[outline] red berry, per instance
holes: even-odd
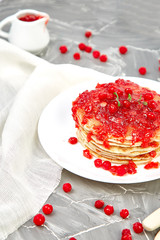
[[[43,225],[45,221],[45,218],[42,214],[38,214],[34,216],[33,221],[35,225],[39,226]]]
[[[158,67],[158,71],[160,71],[160,67]]]
[[[80,58],[80,53],[77,52],[73,54],[73,58],[76,60],[79,60]]]
[[[100,61],[102,62],[106,62],[107,60],[107,56],[103,54],[103,55],[100,56]]]
[[[109,170],[111,167],[111,162],[107,161],[104,161],[102,164],[102,168],[105,170]]]
[[[129,216],[129,211],[126,209],[122,209],[120,212],[120,216],[125,219],[126,218]]]
[[[117,172],[117,176],[122,176],[126,174],[126,170],[124,166],[122,165],[120,166],[118,166],[117,169],[116,174]]]
[[[109,112],[113,114],[113,113],[117,112],[118,108],[119,107],[114,104],[110,104],[109,107]]]
[[[146,93],[143,95],[145,101],[146,100],[152,100],[154,98],[152,93],[148,93],[150,92]]]
[[[157,107],[157,103],[153,100],[150,100],[148,103],[148,107],[152,109],[155,109]]]
[[[132,94],[132,89],[128,88],[125,89],[126,94]]]
[[[53,206],[49,204],[47,204],[43,206],[42,209],[43,213],[47,215],[51,214],[53,211]]]
[[[78,240],[76,238],[72,237],[68,240]]]
[[[153,112],[149,112],[147,115],[147,118],[150,120],[155,120],[156,118],[155,114]]]
[[[88,149],[84,150],[83,151],[83,156],[89,159],[93,158],[92,157],[92,156],[89,151]]]
[[[112,205],[107,205],[104,209],[104,211],[106,215],[110,215],[114,213],[114,209]]]
[[[70,183],[67,183],[63,184],[63,190],[67,193],[71,191],[72,189],[72,187]]]
[[[139,68],[139,72],[141,75],[145,75],[147,71],[145,67],[141,67]]]
[[[78,45],[80,50],[83,51],[85,50],[86,46],[84,43],[81,43]]]
[[[94,206],[99,209],[103,207],[104,205],[104,201],[102,200],[99,200],[95,201],[95,202]]]
[[[119,47],[119,51],[121,54],[125,54],[128,50],[126,46],[121,46]]]
[[[65,54],[68,50],[66,46],[64,45],[62,46],[60,46],[59,49],[62,54]]]
[[[76,144],[78,141],[76,137],[70,137],[68,140],[69,143],[72,144]]]
[[[100,159],[96,159],[95,161],[94,159],[94,163],[95,167],[100,168],[102,165],[102,160]]]
[[[126,235],[130,235],[129,234],[131,235],[131,232],[130,229],[123,229],[122,232],[122,236]]]
[[[156,151],[152,151],[148,154],[153,158],[156,156]]]
[[[127,108],[129,108],[131,104],[130,101],[126,100],[123,101],[123,106]]]
[[[91,53],[90,52],[92,51],[92,47],[90,46],[86,46],[85,48],[85,52]]]
[[[110,86],[108,89],[109,94],[110,93],[114,93],[115,91],[115,87],[114,86]]]
[[[92,36],[92,32],[90,31],[86,31],[85,33],[85,37],[89,38],[90,37]]]
[[[139,233],[143,232],[143,227],[141,223],[139,222],[137,222],[133,224],[133,229],[135,233]]]
[[[94,58],[99,58],[100,54],[100,52],[96,50],[94,52],[93,50],[93,54],[92,52]]]
[[[118,166],[112,166],[109,170],[113,175],[117,175],[117,170]]]
[[[123,235],[121,238],[121,240],[132,240],[132,238],[131,234],[126,234],[128,235]]]

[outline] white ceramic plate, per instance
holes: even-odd
[[[72,145],[67,142],[70,137],[76,136],[75,124],[73,120],[71,111],[72,103],[80,93],[87,89],[89,90],[94,89],[97,83],[112,82],[120,77],[108,77],[107,75],[107,79],[102,81],[97,80],[85,82],[70,88],[53,99],[47,106],[42,113],[39,121],[38,128],[38,132],[40,141],[45,150],[51,158],[61,166],[71,172],[83,177],[94,180],[103,182],[112,183],[125,183],[123,184],[143,182],[154,180],[160,178],[160,169],[155,169],[145,170],[143,166],[138,166],[137,174],[131,175],[127,175],[120,177],[113,175],[108,171],[94,167],[94,158],[90,160],[84,157],[82,152],[84,148],[79,143]],[[128,79],[137,83],[142,86],[147,87],[153,90],[158,91],[160,88],[160,83],[155,81],[142,78],[128,77],[123,77],[123,79]],[[160,160],[160,156],[159,158],[155,159],[156,161]]]

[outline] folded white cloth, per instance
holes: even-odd
[[[93,79],[106,78],[106,74],[101,74],[91,69],[87,69],[72,65],[54,65],[47,62],[14,46],[3,40],[0,40],[0,128],[0,207],[0,240],[4,239],[21,225],[36,214],[56,187],[60,181],[62,168],[55,163],[45,152],[39,142],[37,134],[37,127],[39,118],[43,109],[53,97],[66,88],[72,85],[86,80]]]

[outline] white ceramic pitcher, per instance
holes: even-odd
[[[37,54],[43,50],[48,45],[49,41],[49,34],[46,26],[49,20],[49,15],[45,13],[30,9],[24,9],[26,10],[21,10],[17,12],[17,13],[6,18],[0,22],[0,36],[4,38],[8,39],[8,41],[17,46],[30,52]],[[39,19],[32,21],[23,21],[19,19],[27,15],[32,15],[39,16]],[[10,23],[11,25],[9,32],[7,32],[3,31],[3,27]]]

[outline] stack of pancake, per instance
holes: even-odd
[[[160,96],[156,92],[143,88],[138,85],[135,91],[135,83],[134,86],[134,93],[132,93],[132,100],[130,94],[130,107],[126,110],[122,103],[128,99],[128,94],[126,95],[125,93],[118,97],[118,100],[120,105],[116,113],[110,113],[107,108],[108,104],[115,103],[115,98],[110,100],[110,99],[97,100],[97,96],[105,89],[106,93],[109,88],[107,83],[104,87],[99,85],[98,89],[92,90],[93,93],[86,91],[84,99],[83,92],[73,103],[73,117],[76,122],[77,130],[77,138],[84,148],[88,148],[92,155],[105,161],[110,161],[114,163],[127,164],[129,160],[133,160],[137,164],[143,164],[151,161],[156,156],[160,155],[160,131],[159,127],[160,119]],[[131,104],[135,104],[136,98],[138,102],[136,106],[137,116],[133,119],[138,123],[133,122],[129,123],[127,119],[127,123],[123,129],[124,120],[123,112],[128,112],[128,115],[132,113],[134,109]],[[120,82],[114,83],[115,90],[116,92],[117,87],[124,93],[126,88],[132,89],[132,82],[122,80],[122,86],[120,86]],[[144,134],[147,144],[144,144],[145,140],[140,139],[133,142],[134,136],[134,132],[138,129]],[[124,131],[125,128],[125,135],[118,137],[114,134],[114,123],[117,128],[116,122]],[[103,113],[102,118],[97,119],[97,112],[100,105],[106,109],[106,115],[104,119],[104,110]],[[151,93],[152,99],[145,100],[142,93]],[[153,119],[149,119],[146,117],[148,113],[155,114]],[[142,118],[144,125],[139,123],[138,122],[137,118]],[[84,110],[90,105],[90,114]],[[107,129],[106,132],[101,135],[101,134],[105,125]],[[155,101],[152,108],[151,101]],[[139,105],[142,104],[140,112],[139,109]],[[147,139],[147,134],[151,135]],[[149,126],[147,132],[146,130],[147,126]],[[119,120],[123,119],[119,124]],[[94,98],[97,103],[94,103]]]

